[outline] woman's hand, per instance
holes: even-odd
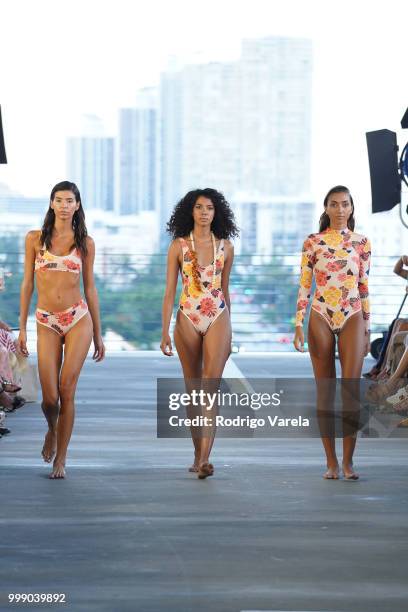
[[[16,347],[18,352],[25,357],[28,357],[29,353],[27,347],[27,335],[26,331],[22,330],[20,330],[18,338],[16,343]]]
[[[164,355],[168,356],[172,356],[173,355],[171,339],[169,334],[168,333],[162,335],[162,339],[160,345],[160,347]]]
[[[94,336],[94,351],[93,358],[95,362],[99,362],[103,360],[105,356],[105,347],[102,338],[102,336],[98,335],[100,336]]]
[[[1,321],[0,322],[0,329],[3,329],[7,331],[11,331],[11,327],[6,324],[5,322]]]
[[[304,352],[304,336],[303,329],[301,326],[297,326],[295,330],[295,333],[293,343],[296,350],[300,352]]]

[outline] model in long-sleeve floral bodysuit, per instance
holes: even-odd
[[[304,243],[302,253],[300,286],[298,295],[296,319],[296,326],[302,326],[311,292],[313,275],[316,283],[316,289],[312,302],[311,308],[319,313],[326,321],[334,333],[339,333],[349,318],[362,309],[366,330],[369,330],[370,309],[368,289],[368,279],[370,263],[371,249],[370,243],[367,238],[348,229],[339,230],[328,228],[321,232],[309,235]]]

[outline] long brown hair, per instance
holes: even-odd
[[[328,203],[330,196],[334,193],[341,193],[343,192],[348,194],[352,207],[352,213],[347,221],[347,226],[352,232],[355,226],[354,209],[354,204],[353,199],[349,190],[346,186],[338,185],[329,190],[324,200],[324,206],[325,210],[321,216],[319,222],[319,233],[330,227],[330,220],[329,216],[326,211]]]
[[[68,181],[62,181],[54,186],[50,195],[50,204],[54,199],[56,192],[61,191],[71,191],[75,197],[75,201],[80,204],[79,208],[74,213],[72,221],[72,228],[74,232],[74,244],[85,258],[88,253],[86,244],[87,230],[85,222],[85,214],[83,209],[79,190],[75,183]],[[52,235],[55,222],[55,211],[49,206],[48,210],[45,216],[41,232],[41,245],[45,245],[47,249],[51,248]]]

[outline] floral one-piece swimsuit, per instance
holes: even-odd
[[[184,238],[180,238],[182,250],[182,277],[183,285],[179,305],[179,309],[190,321],[198,333],[204,336],[210,327],[218,317],[226,309],[225,299],[221,287],[222,272],[224,265],[224,239],[221,239],[215,255],[215,260],[207,266],[202,266],[198,265],[198,271],[200,282],[200,288],[197,287],[194,280],[192,263],[193,257],[189,246],[187,242]]]

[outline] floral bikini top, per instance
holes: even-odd
[[[60,256],[52,254],[44,246],[37,254],[35,260],[35,271],[41,270],[42,271],[46,270],[66,272],[70,272],[78,274],[82,271],[82,260],[78,250],[76,247],[67,255]]]

